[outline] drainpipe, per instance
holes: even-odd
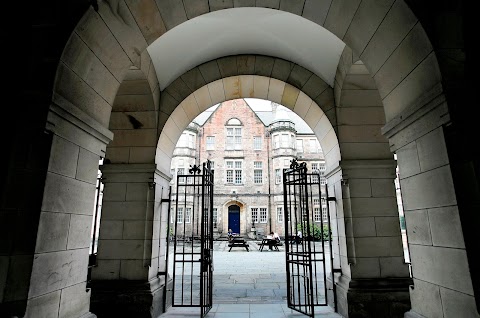
[[[268,131],[267,131],[266,135],[267,143],[267,164],[268,170],[267,168],[268,174],[268,198],[269,216],[269,225],[270,229],[269,232],[272,232],[272,218],[271,216],[273,212],[272,210],[271,199],[271,175],[270,156],[270,135]]]

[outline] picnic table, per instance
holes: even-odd
[[[230,252],[233,247],[244,247],[249,253],[249,244],[241,237],[233,237],[231,241],[230,241],[228,245],[230,248],[228,252]]]
[[[264,246],[269,246],[271,241],[275,241],[274,244],[272,244],[273,249],[277,251],[279,251],[278,246],[282,244],[273,239],[271,239],[263,238],[261,243],[258,245],[260,246],[259,251],[262,252],[264,248]]]

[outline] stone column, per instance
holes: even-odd
[[[167,180],[155,168],[155,164],[106,164],[101,167],[103,180],[105,186],[102,206],[98,250],[97,263],[92,272],[92,312],[102,315],[110,316],[119,315],[130,315],[134,317],[156,317],[163,312],[163,296],[165,276],[157,273],[166,271],[163,263],[159,268],[160,237],[165,238],[166,232],[160,236],[161,208],[160,204],[162,193],[168,196],[168,191],[162,191],[168,184]],[[165,254],[165,248],[161,252],[163,261]],[[158,186],[157,182],[164,183]]]
[[[410,308],[409,292],[408,288],[411,283],[408,266],[405,262],[400,227],[394,180],[396,176],[396,162],[392,160],[349,160],[340,162],[342,173],[341,187],[346,251],[349,267],[342,266],[342,275],[339,280],[337,293],[340,299],[344,299],[348,305],[348,309],[343,306],[343,315],[350,317],[369,317],[373,314],[383,317],[403,317],[404,312]]]

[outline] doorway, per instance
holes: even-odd
[[[235,233],[240,233],[240,207],[237,205],[232,205],[228,207],[228,228],[230,229]]]

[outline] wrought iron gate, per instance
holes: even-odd
[[[289,169],[285,170],[283,174],[285,222],[285,236],[290,239],[286,244],[287,299],[289,308],[314,318],[316,306],[328,306],[327,294],[327,285],[326,281],[327,275],[333,275],[332,260],[325,257],[325,252],[332,256],[331,243],[330,218],[328,210],[322,212],[322,200],[327,200],[322,190],[319,173],[307,173],[306,163],[300,164],[293,160]]]
[[[213,200],[213,186],[214,176],[210,160],[203,164],[203,169],[196,165],[189,169],[189,174],[177,175],[176,192],[172,194],[171,221],[174,225],[171,237],[173,244],[173,278],[172,307],[200,307],[200,316],[204,317],[212,307],[212,299],[213,283],[212,279],[213,265],[213,224],[212,220]]]

